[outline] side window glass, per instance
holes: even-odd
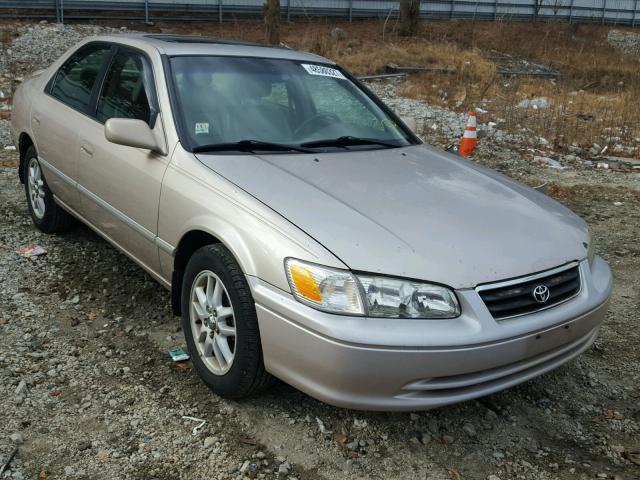
[[[91,93],[101,68],[110,53],[110,47],[103,45],[89,45],[80,49],[67,60],[58,71],[51,89],[51,95],[73,108],[86,112],[88,106],[90,102]]]
[[[111,118],[125,118],[138,119],[149,123],[151,113],[147,93],[144,86],[143,75],[143,63],[139,54],[128,52],[122,52],[117,54],[106,77],[103,87],[98,100],[97,113],[97,121],[104,122]]]

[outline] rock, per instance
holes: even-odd
[[[91,446],[91,442],[87,441],[80,441],[77,445],[77,450],[79,451],[83,451],[91,449],[92,445]]]
[[[24,437],[19,433],[15,433],[10,435],[10,439],[14,444],[19,445],[23,444],[24,442]]]
[[[277,472],[278,476],[287,476],[291,469],[291,465],[287,462],[283,462],[279,467]]]
[[[463,425],[462,429],[470,438],[474,438],[477,437],[477,432],[475,428],[472,424],[467,423]]]
[[[356,429],[361,430],[367,428],[367,424],[368,425],[366,420],[362,420],[354,419],[353,423],[353,427]]]
[[[531,453],[535,453],[538,451],[539,447],[536,441],[532,438],[527,438],[529,439],[524,440],[523,445],[524,449]]]
[[[204,448],[210,448],[216,444],[219,440],[218,437],[212,436],[205,438],[204,443]]]
[[[448,435],[443,435],[442,437],[442,441],[446,444],[451,444],[454,442],[454,438],[452,436]]]
[[[431,433],[435,435],[437,435],[439,431],[439,426],[437,421],[435,418],[431,418],[428,422],[428,428]]]
[[[22,395],[22,394],[25,390],[27,386],[26,382],[23,378],[19,383],[15,390],[15,394],[18,396]]]

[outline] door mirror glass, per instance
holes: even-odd
[[[132,147],[146,149],[162,154],[166,153],[162,142],[151,129],[145,121],[136,119],[112,118],[106,121],[104,129],[105,133],[105,138],[112,143]]]

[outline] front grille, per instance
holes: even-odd
[[[503,282],[494,286],[486,285],[477,288],[478,293],[495,319],[503,319],[534,312],[545,309],[563,302],[573,297],[579,293],[581,287],[579,265],[574,265],[561,270],[556,269],[550,272],[528,277],[510,282]],[[538,295],[538,300],[534,295],[535,287],[548,287],[548,298],[543,301],[545,295]],[[544,288],[540,289],[544,294]]]

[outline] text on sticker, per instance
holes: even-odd
[[[208,134],[209,132],[209,123],[207,122],[197,122],[199,123],[195,123],[195,133],[196,135],[201,134]]]
[[[339,70],[325,66],[309,64],[301,64],[304,69],[310,74],[315,75],[324,76],[342,79],[347,79]]]

